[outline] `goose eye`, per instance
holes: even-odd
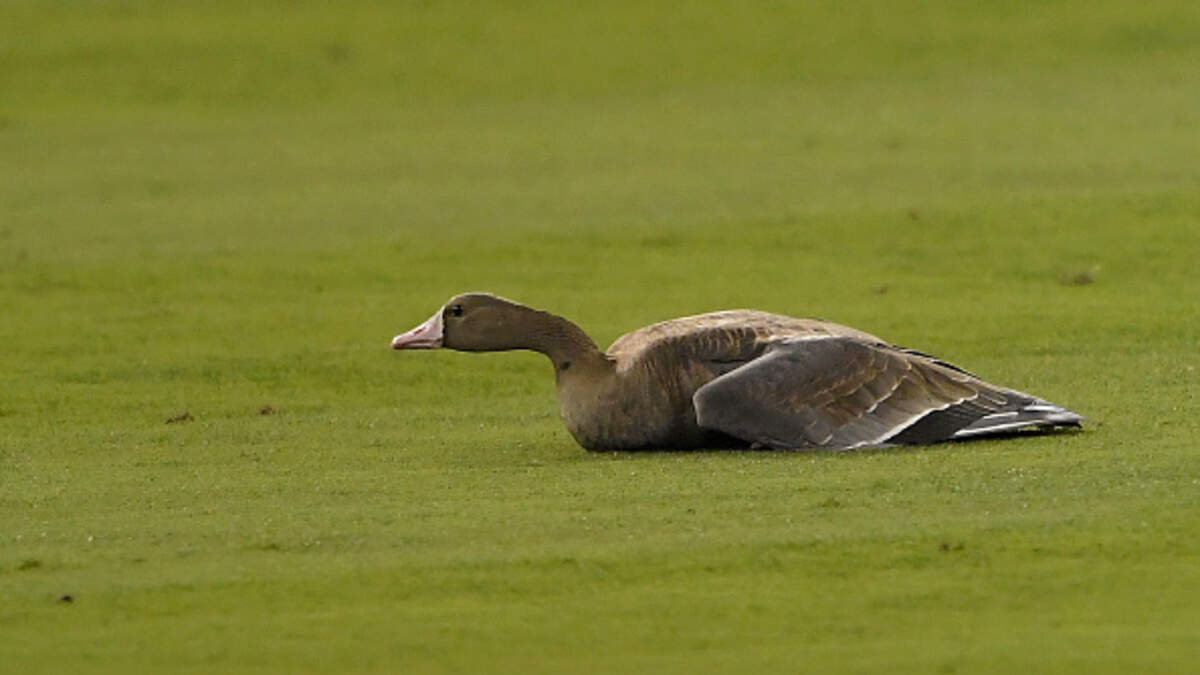
[[[462,316],[463,312],[463,308],[461,304],[455,304],[450,307],[450,312],[451,316],[457,317]]]

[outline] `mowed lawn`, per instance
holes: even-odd
[[[618,672],[1177,673],[1200,663],[1200,19],[1193,2],[599,3],[281,2],[0,2],[0,673]],[[387,343],[462,290],[489,290],[575,319],[602,344],[652,321],[708,310],[749,307],[846,322],[1079,411],[1092,420],[1081,433],[870,452],[589,453],[576,446],[558,420],[550,366],[537,354],[392,353]]]

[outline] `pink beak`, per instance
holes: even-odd
[[[391,344],[393,349],[434,349],[441,348],[443,344],[443,332],[442,311],[440,308],[432,317],[419,326],[394,337]]]

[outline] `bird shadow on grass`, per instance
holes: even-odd
[[[850,450],[822,448],[785,449],[762,447],[752,447],[742,443],[700,448],[670,448],[635,450],[595,451],[587,454],[604,456],[613,459],[631,459],[661,457],[677,457],[691,455],[699,457],[744,457],[815,458],[845,458],[900,454],[905,455],[943,450],[963,445],[977,446],[1008,442],[1024,438],[1072,436],[1088,432],[1081,424],[1051,428],[1031,429],[1019,429],[977,437],[951,440],[927,444],[911,444],[870,447]]]

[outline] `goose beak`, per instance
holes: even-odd
[[[442,312],[440,308],[430,319],[415,328],[394,337],[391,344],[393,349],[435,349],[443,347],[443,329]]]

